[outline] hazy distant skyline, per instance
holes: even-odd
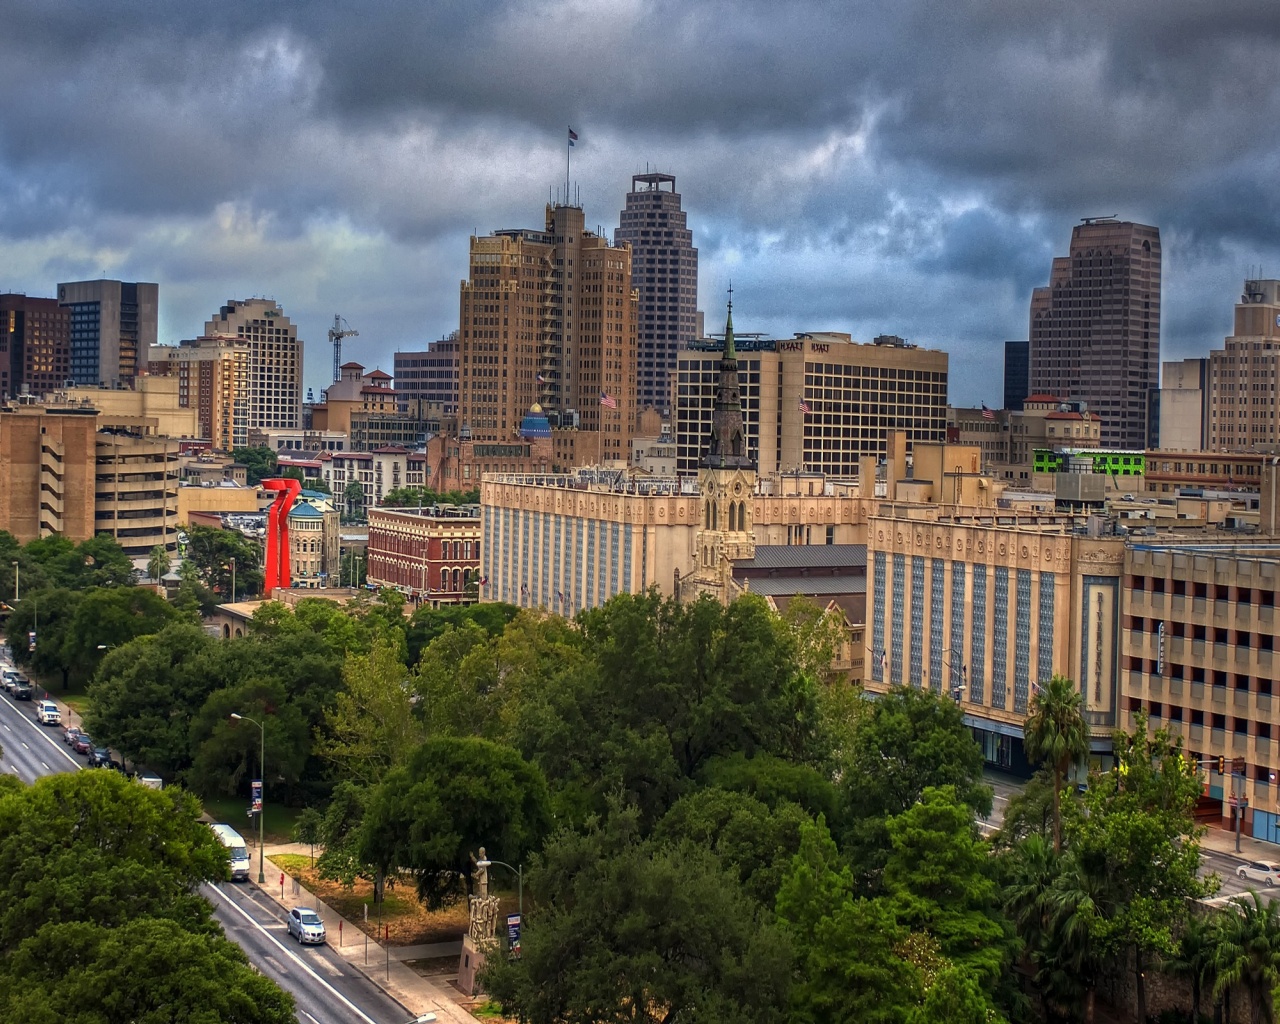
[[[394,350],[417,348],[455,328],[471,232],[540,224],[550,190],[563,188],[566,126],[579,132],[572,175],[589,223],[613,234],[631,175],[648,167],[674,173],[700,254],[699,306],[717,330],[731,276],[740,331],[844,330],[864,341],[884,332],[951,353],[952,402],[999,404],[1004,340],[1026,339],[1029,300],[1080,217],[1112,214],[1161,227],[1164,256],[1163,360],[1202,354],[1229,332],[1233,305],[1251,267],[1280,278],[1280,142],[1271,128],[1279,105],[1280,9],[1266,0],[1212,5],[1186,0],[1089,1],[1053,7],[1012,0],[965,2],[699,2],[388,3],[188,4],[14,0],[0,46],[0,289],[50,296],[57,281],[104,277],[160,283],[162,342],[193,336],[227,298],[275,297],[307,340],[306,384],[324,387],[331,363],[324,331],[339,312],[361,333],[344,343],[344,357],[389,369]]]

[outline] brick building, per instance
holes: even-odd
[[[391,587],[419,602],[433,605],[470,603],[478,600],[481,529],[480,508],[473,506],[435,506],[423,510],[374,508],[369,510],[369,530],[367,574],[368,582],[380,587]]]

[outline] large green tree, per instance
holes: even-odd
[[[266,445],[233,449],[232,456],[236,462],[243,464],[246,468],[246,478],[249,485],[258,485],[263,479],[275,477],[278,467],[278,458],[276,452]]]
[[[199,526],[189,527],[186,556],[196,567],[200,581],[219,594],[225,602],[247,595],[260,593],[263,584],[262,551],[258,543],[236,530]],[[235,594],[231,594],[233,574]]]
[[[74,923],[48,925],[20,946],[0,971],[0,1018],[30,1024],[292,1024],[296,1019],[292,997],[250,966],[243,951],[219,934],[189,932],[172,920],[143,917],[112,928]]]
[[[392,769],[369,794],[360,829],[359,858],[367,864],[382,860],[413,873],[420,898],[435,908],[458,896],[465,882],[469,886],[471,858],[481,846],[504,861],[518,863],[538,846],[550,827],[547,787],[541,772],[512,749],[482,739],[445,737],[429,739],[418,748],[405,767]]]
[[[1096,937],[1113,956],[1132,957],[1139,1019],[1146,1020],[1146,973],[1154,959],[1172,956],[1191,903],[1209,893],[1211,884],[1199,878],[1200,855],[1198,838],[1204,831],[1195,825],[1194,808],[1201,790],[1198,767],[1164,729],[1149,732],[1145,714],[1135,715],[1134,734],[1114,734],[1116,770],[1094,774],[1084,799],[1086,812],[1068,830],[1068,845],[1082,873],[1101,889],[1101,906],[1095,922]]]
[[[875,890],[877,873],[883,866],[891,846],[886,827],[887,820],[918,804],[929,787],[953,786],[958,799],[969,806],[972,813],[987,815],[992,807],[992,789],[982,781],[983,756],[954,701],[925,689],[896,688],[874,701],[870,715],[857,727],[841,783],[850,817],[845,830],[845,842],[865,884]]]
[[[1234,988],[1243,989],[1249,997],[1251,1024],[1273,1021],[1272,1003],[1273,995],[1280,986],[1280,910],[1274,901],[1254,891],[1245,896],[1233,899],[1218,921],[1217,948],[1212,959],[1212,969],[1216,976],[1214,984],[1215,996]]]
[[[1053,781],[1052,801],[1054,847],[1059,853],[1062,848],[1061,792],[1070,769],[1087,755],[1089,748],[1089,729],[1083,714],[1083,696],[1071,679],[1055,674],[1048,682],[1036,687],[1032,697],[1030,712],[1024,724],[1025,749],[1028,757],[1041,762],[1050,769]]]
[[[484,979],[487,989],[509,1012],[532,1024],[582,1023],[606,1020],[642,1024],[779,1024],[790,1019],[787,1012],[791,955],[786,935],[773,925],[709,849],[690,843],[668,846],[637,839],[635,813],[614,812],[606,826],[594,825],[585,832],[559,832],[538,856],[527,880],[527,898],[531,898],[522,936],[521,959],[489,958]]]

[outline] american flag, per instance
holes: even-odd
[[[568,144],[572,148],[578,139],[578,134],[570,127],[568,130]]]
[[[527,585],[521,584],[520,591],[522,595],[527,595],[529,591]]]
[[[617,399],[606,392],[602,390],[599,401],[600,405],[610,409],[618,409],[618,404]]]
[[[995,416],[994,412],[983,403],[982,404],[982,418],[989,420],[994,420]]]
[[[556,597],[559,601],[564,602],[565,600],[565,596],[562,591],[555,591]]]
[[[802,398],[801,398],[798,405],[799,411],[805,414],[808,414],[812,412],[810,405]]]
[[[536,378],[538,383],[544,384],[548,382],[546,378],[540,372]]]

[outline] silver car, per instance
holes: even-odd
[[[324,944],[326,940],[326,934],[324,925],[320,917],[313,909],[302,907],[295,907],[289,912],[287,927],[290,935],[297,938],[300,944]]]
[[[1280,864],[1272,862],[1256,861],[1243,864],[1237,869],[1237,875],[1241,878],[1263,883],[1270,887],[1280,885]]]

